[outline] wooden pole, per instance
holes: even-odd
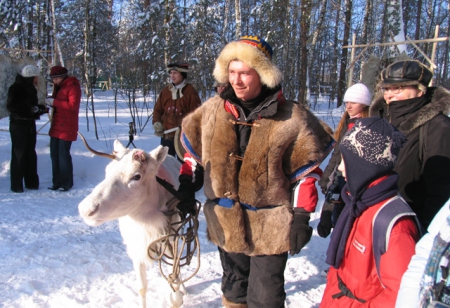
[[[449,38],[447,37],[444,37],[440,38],[433,39],[415,40],[410,42],[419,43],[428,43],[433,42],[431,43],[437,42],[441,42],[449,40]],[[406,44],[411,43],[407,41],[403,41],[401,42],[394,42],[380,43],[372,44],[373,47],[378,46],[386,46],[395,45]],[[364,44],[360,45],[350,45],[344,46],[341,48],[349,48],[366,47],[367,45],[368,44]]]
[[[436,51],[437,46],[437,42],[433,42],[431,57],[431,60],[434,64]],[[435,39],[438,38],[439,29],[439,25],[436,25],[435,32],[435,37],[434,37]]]
[[[409,42],[417,49],[419,53],[421,53],[424,57],[430,64],[430,65],[433,69],[437,68],[437,67],[431,59],[418,47],[420,46],[418,46],[409,39],[409,37],[406,38],[411,41]]]

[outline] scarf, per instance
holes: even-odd
[[[429,93],[419,97],[398,101],[393,101],[388,105],[389,111],[389,115],[390,123],[396,127],[400,127],[406,121],[411,121],[410,119],[411,115],[420,110],[423,106],[427,105],[430,101]]]
[[[174,100],[179,99],[183,97],[182,90],[185,85],[186,85],[186,81],[185,79],[178,85],[174,85],[173,82],[169,88],[172,94],[172,99]]]
[[[330,243],[326,254],[327,254],[326,262],[337,269],[341,263],[344,256],[345,249],[349,234],[352,229],[355,219],[359,217],[370,207],[381,202],[397,195],[397,185],[398,175],[394,172],[385,179],[377,184],[364,190],[355,197],[347,194],[348,188],[346,183],[342,190],[341,195],[344,202],[346,204],[340,215],[335,227],[332,233]]]
[[[448,216],[436,237],[434,239],[433,245],[428,258],[427,263],[421,282],[421,286],[419,296],[419,307],[426,308],[432,300],[440,300],[440,298],[435,298],[440,295],[433,292],[436,288],[436,281],[437,275],[441,267],[448,267],[450,255],[450,216]]]

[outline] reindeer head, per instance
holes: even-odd
[[[139,149],[128,150],[117,140],[114,141],[114,154],[107,154],[94,151],[95,154],[107,157],[113,161],[106,166],[105,179],[95,187],[91,194],[84,199],[79,205],[79,211],[84,220],[88,225],[95,226],[99,225],[107,221],[116,219],[126,215],[133,216],[138,216],[143,210],[148,211],[156,210],[159,205],[158,191],[155,176],[161,164],[167,156],[168,148],[160,146],[149,153]],[[141,206],[145,203],[145,207]]]

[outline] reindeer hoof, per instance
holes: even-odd
[[[170,296],[171,307],[174,308],[178,308],[182,306],[183,304],[183,295],[184,295],[179,289],[178,291],[171,293]]]

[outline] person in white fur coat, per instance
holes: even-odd
[[[401,284],[396,303],[396,308],[411,307],[428,307],[429,302],[434,299],[429,291],[435,289],[437,284],[435,275],[430,276],[430,269],[433,265],[433,258],[430,258],[430,254],[436,251],[436,247],[441,240],[441,246],[447,241],[446,246],[447,255],[449,248],[448,241],[450,237],[450,198],[435,216],[428,228],[428,233],[426,233],[416,245],[416,253],[412,258],[406,271],[402,278]],[[443,258],[438,258],[436,264],[439,270]],[[449,298],[443,299],[441,295],[437,300],[445,302]],[[449,282],[447,281],[445,288],[449,291]],[[436,275],[440,276],[440,269]],[[441,239],[437,239],[438,235]],[[441,306],[444,307],[450,307],[450,306]]]

